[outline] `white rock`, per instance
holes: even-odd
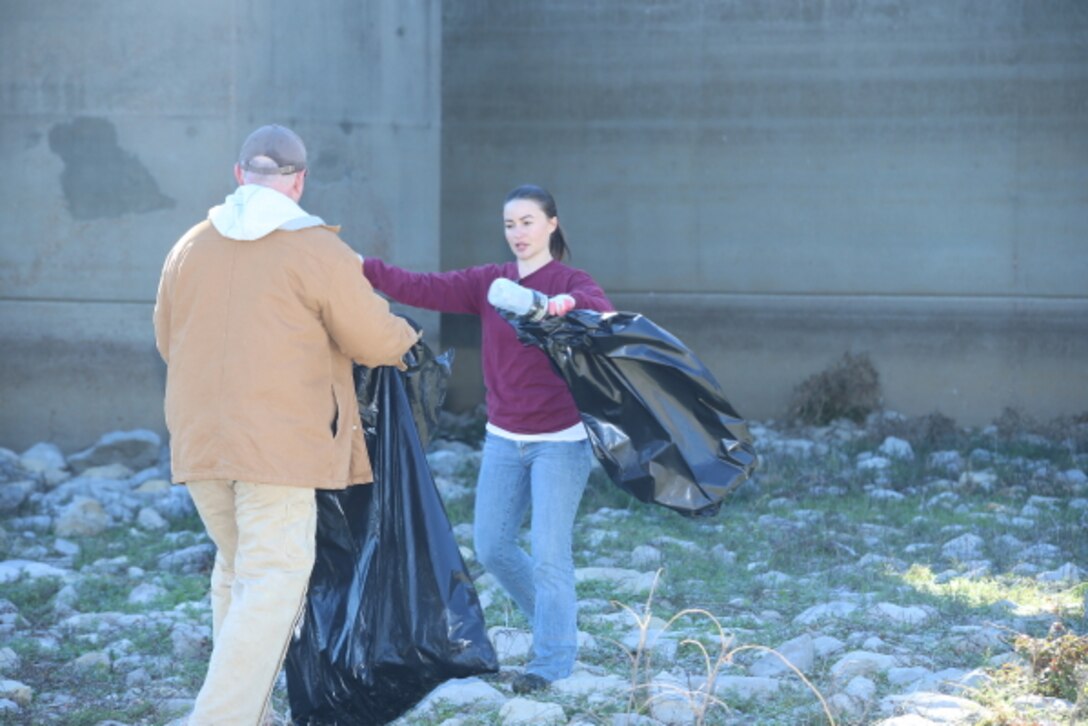
[[[726,565],[733,565],[736,563],[737,557],[736,553],[726,548],[724,544],[718,543],[711,550],[711,555],[719,562]]]
[[[19,481],[7,482],[0,482],[0,513],[13,513],[38,489],[38,482],[28,479]]]
[[[782,683],[775,678],[752,676],[720,675],[714,681],[714,690],[717,695],[727,697],[731,696],[739,699],[746,700],[752,698],[765,698],[776,694]]]
[[[1020,554],[1024,560],[1039,563],[1056,561],[1061,555],[1061,549],[1054,545],[1047,543],[1038,543],[1023,549]]]
[[[433,690],[412,712],[425,712],[440,703],[455,707],[462,707],[476,704],[486,706],[496,706],[506,702],[506,697],[498,690],[477,678],[448,680]]]
[[[868,651],[858,650],[849,652],[840,658],[830,669],[831,676],[837,682],[847,682],[855,676],[866,676],[879,675],[885,673],[891,668],[897,665],[896,658],[892,656]]]
[[[852,722],[862,717],[867,711],[865,703],[845,693],[840,692],[834,694],[827,699],[827,704],[832,713],[841,719],[846,719]]]
[[[860,455],[865,458],[859,458],[856,466],[860,470],[885,470],[891,466],[891,460],[885,457],[872,455],[867,453]]]
[[[914,452],[910,443],[905,440],[892,436],[888,436],[881,445],[878,450],[883,454],[894,459],[914,459]]]
[[[158,558],[157,563],[159,569],[176,572],[193,574],[205,571],[211,568],[215,558],[216,548],[212,543],[195,544],[178,550],[166,552]]]
[[[839,652],[845,649],[846,645],[843,641],[832,636],[822,635],[814,638],[813,641],[816,657],[822,659]]]
[[[56,535],[61,537],[80,536],[92,536],[102,533],[112,525],[112,519],[98,500],[88,497],[76,496],[60,513],[54,525],[54,531]]]
[[[957,472],[961,470],[963,466],[963,456],[957,451],[951,450],[949,451],[940,451],[931,453],[927,459],[927,464],[930,468],[943,470],[949,472]]]
[[[1074,485],[1081,486],[1088,484],[1088,474],[1079,469],[1069,469],[1062,473],[1061,477],[1067,482]]]
[[[33,579],[48,577],[64,577],[69,571],[47,564],[27,560],[17,559],[0,562],[0,584],[12,582],[24,576]]]
[[[1031,495],[1026,503],[1040,509],[1046,509],[1053,510],[1059,508],[1062,500],[1056,497],[1037,495]]]
[[[962,473],[958,480],[957,486],[962,489],[970,489],[968,490],[980,489],[984,492],[989,493],[993,491],[999,482],[999,478],[996,473],[990,470],[982,470],[978,471],[970,471]]]
[[[1044,582],[1074,583],[1080,581],[1083,576],[1083,571],[1077,566],[1070,562],[1068,562],[1054,570],[1042,572],[1038,574],[1037,579]]]
[[[784,586],[793,583],[795,578],[782,572],[773,570],[756,576],[756,581],[765,586],[771,588]]]
[[[620,593],[637,595],[649,593],[656,582],[657,576],[656,572],[650,572],[644,573],[629,569],[606,567],[587,567],[575,569],[575,576],[576,584],[592,581],[604,581],[613,584]]]
[[[551,689],[560,694],[567,696],[582,696],[599,695],[607,698],[611,694],[625,693],[630,687],[630,683],[617,675],[611,674],[600,676],[584,671],[577,671],[569,677],[553,681]]]
[[[811,606],[794,618],[794,623],[800,625],[809,625],[826,620],[835,619],[842,619],[851,615],[858,608],[854,603],[843,601],[834,601],[827,603]]]
[[[67,460],[69,467],[78,473],[90,468],[115,463],[121,463],[127,466],[133,471],[138,471],[156,464],[161,446],[161,439],[157,433],[144,429],[112,432],[104,435],[90,448],[72,455]]]
[[[1013,707],[1018,713],[1032,717],[1032,722],[1037,723],[1036,719],[1042,716],[1048,719],[1052,719],[1057,723],[1075,723],[1071,720],[1076,705],[1062,699],[1032,695],[1023,695],[1014,699],[1012,703]]]
[[[613,714],[611,726],[661,726],[661,722],[644,715],[632,713]]]
[[[19,655],[10,647],[0,648],[0,674],[11,673],[17,672],[22,665],[22,661]]]
[[[894,695],[883,699],[882,704],[889,711],[900,711],[906,715],[913,714],[944,724],[973,723],[989,714],[988,710],[976,702],[960,697],[930,692],[918,692],[904,695]]]
[[[783,439],[770,442],[768,448],[776,453],[780,454],[787,457],[798,458],[807,458],[815,455],[819,455],[827,449],[826,445],[819,445],[810,440],[804,439]]]
[[[864,703],[868,703],[872,701],[875,696],[877,688],[876,684],[870,679],[863,676],[857,676],[851,679],[842,692]]]
[[[693,703],[689,697],[679,693],[666,693],[655,695],[650,702],[650,714],[657,722],[666,726],[685,726],[696,722],[698,717],[697,704]]]
[[[815,663],[816,657],[816,651],[813,637],[807,633],[782,643],[776,649],[777,653],[766,653],[753,663],[749,670],[753,676],[768,677],[774,677],[794,672],[783,662],[783,658],[803,673],[809,673]]]
[[[565,712],[559,704],[551,703],[544,703],[524,698],[513,698],[505,703],[499,710],[500,721],[505,726],[544,726],[564,724],[568,721]]]
[[[913,685],[910,691],[915,692],[946,692],[967,675],[968,671],[958,668],[944,668],[929,674]]]
[[[109,655],[102,651],[94,651],[83,654],[69,663],[69,666],[76,670],[87,671],[101,668],[109,670],[111,666],[111,660]]]
[[[114,482],[128,486],[127,482],[133,475],[133,470],[124,464],[119,462],[114,462],[91,467],[81,471],[80,478],[94,480],[102,480]]]
[[[875,652],[880,652],[883,650],[887,649],[887,643],[881,638],[875,635],[866,638],[862,644],[862,649]]]
[[[136,522],[137,526],[146,531],[162,531],[169,528],[169,524],[156,509],[148,507],[142,507],[137,514]]]
[[[1009,634],[1007,630],[990,625],[985,626],[969,625],[953,626],[950,630],[946,642],[956,653],[981,653],[1007,650]]]
[[[67,466],[65,458],[60,449],[54,444],[46,442],[41,442],[27,449],[19,458],[20,465],[28,471],[40,473],[52,470],[63,470]]]
[[[150,478],[138,485],[134,490],[135,492],[145,494],[173,491],[173,486],[168,480],[160,478]],[[183,487],[179,487],[183,490],[188,491]]]
[[[988,673],[983,669],[974,669],[963,674],[958,678],[949,684],[951,692],[957,695],[962,695],[969,696],[979,692],[983,689],[995,684],[995,678]]]
[[[23,707],[29,706],[33,698],[33,691],[31,687],[19,681],[7,679],[2,679],[0,682],[0,699],[7,699]]]
[[[468,468],[467,464],[468,460],[467,455],[475,452],[466,446],[446,446],[447,442],[436,442],[436,446],[441,445],[437,450],[428,453],[426,457],[434,478],[442,477],[456,480]]]
[[[53,550],[57,553],[67,557],[73,557],[77,556],[82,552],[82,548],[78,544],[66,539],[58,538],[54,541]]]
[[[1020,511],[1020,517],[1036,517],[1042,514],[1042,510],[1038,507],[1030,503],[1023,506]]]
[[[910,666],[908,667],[895,667],[888,669],[886,676],[889,683],[894,686],[901,688],[910,684],[918,682],[932,675],[932,670],[919,666]]]
[[[909,714],[907,715],[897,716],[877,722],[874,726],[941,726],[938,722],[932,720],[915,714]]]
[[[660,550],[650,545],[638,545],[631,553],[630,562],[633,567],[641,569],[658,566],[663,560],[663,556]]]
[[[906,499],[905,495],[894,490],[882,488],[874,488],[874,489],[867,491],[869,498],[875,501],[902,501]]]
[[[969,560],[980,559],[983,555],[984,540],[980,537],[971,533],[966,533],[946,543],[942,548],[942,553],[946,558],[964,561]]]
[[[518,629],[496,626],[488,629],[488,634],[500,663],[507,663],[524,660],[528,657],[532,644],[532,632]]]
[[[136,668],[126,674],[125,679],[126,686],[129,688],[137,688],[146,686],[151,684],[152,678],[149,672],[143,668]]]
[[[650,542],[653,546],[662,547],[671,546],[679,549],[684,552],[701,556],[705,554],[705,544],[698,544],[692,541],[667,535],[660,535],[652,538]]]
[[[464,497],[472,493],[470,488],[451,479],[440,476],[435,476],[434,481],[436,487],[443,501],[453,501]]]
[[[883,602],[875,605],[869,610],[869,614],[877,618],[888,621],[897,625],[920,625],[930,620],[933,615],[931,611],[919,606],[912,606],[904,607],[891,603]]]
[[[641,649],[652,653],[655,659],[663,659],[668,662],[675,658],[678,648],[678,643],[675,635],[659,627],[648,627],[644,637],[642,630],[637,628],[629,632],[621,641],[622,645],[632,654]]]
[[[185,621],[176,624],[171,631],[172,652],[178,659],[188,659],[207,658],[207,653],[210,649],[212,632],[210,626]]]
[[[128,604],[141,605],[146,605],[166,595],[166,590],[161,586],[151,583],[141,583],[131,590],[127,599]]]

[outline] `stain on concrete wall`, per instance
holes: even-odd
[[[136,156],[120,147],[115,126],[104,118],[80,117],[70,122],[54,125],[49,132],[49,147],[62,159],[64,166],[60,179],[65,198],[72,217],[79,220],[86,220],[117,217],[127,213],[144,213],[175,206],[175,201],[161,193],[154,178]]]

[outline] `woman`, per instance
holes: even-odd
[[[477,558],[493,574],[532,622],[533,654],[525,670],[512,684],[516,694],[545,689],[552,681],[571,675],[577,648],[576,602],[572,548],[573,522],[592,466],[592,453],[583,424],[567,385],[554,371],[544,351],[520,343],[512,326],[488,303],[488,292],[495,279],[504,278],[546,295],[548,314],[563,315],[575,307],[610,312],[612,305],[591,275],[562,263],[569,250],[560,227],[554,198],[545,190],[531,185],[516,188],[506,196],[503,211],[506,240],[516,260],[441,273],[412,273],[374,259],[364,260],[364,274],[375,288],[401,303],[436,311],[479,315],[482,329],[482,363],[488,420],[475,501],[474,538]],[[521,523],[531,508],[531,556],[517,544]]]

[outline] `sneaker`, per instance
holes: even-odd
[[[515,678],[512,683],[512,688],[513,692],[520,695],[530,693],[547,689],[550,685],[550,681],[536,674],[530,673],[522,673]]]

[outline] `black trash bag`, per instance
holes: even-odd
[[[355,726],[389,723],[413,707],[436,686],[449,679],[498,671],[497,657],[487,635],[482,609],[426,461],[412,410],[434,425],[441,400],[410,403],[408,390],[432,396],[448,376],[448,362],[434,358],[421,342],[408,354],[410,369],[406,375],[391,367],[356,370],[365,433],[375,476],[374,484],[318,493],[317,555],[304,614],[286,656],[287,689],[293,724]]]
[[[681,341],[640,314],[624,312],[602,314],[591,310],[575,310],[562,317],[548,317],[536,322],[506,314],[522,342],[543,349],[570,389],[589,434],[594,453],[615,485],[642,501],[659,504],[687,516],[716,515],[725,497],[753,473],[758,461],[746,423],[726,400],[715,377]]]
[[[405,359],[410,368],[400,375],[411,415],[415,423],[421,449],[426,450],[433,432],[437,427],[454,356],[452,349],[439,356],[435,355],[426,344],[419,342],[410,350]],[[368,439],[368,448],[379,426],[378,419],[380,415],[378,398],[374,394],[373,376],[384,368],[371,368],[355,365],[353,371],[360,413]],[[410,318],[404,317],[418,332],[420,326]]]

